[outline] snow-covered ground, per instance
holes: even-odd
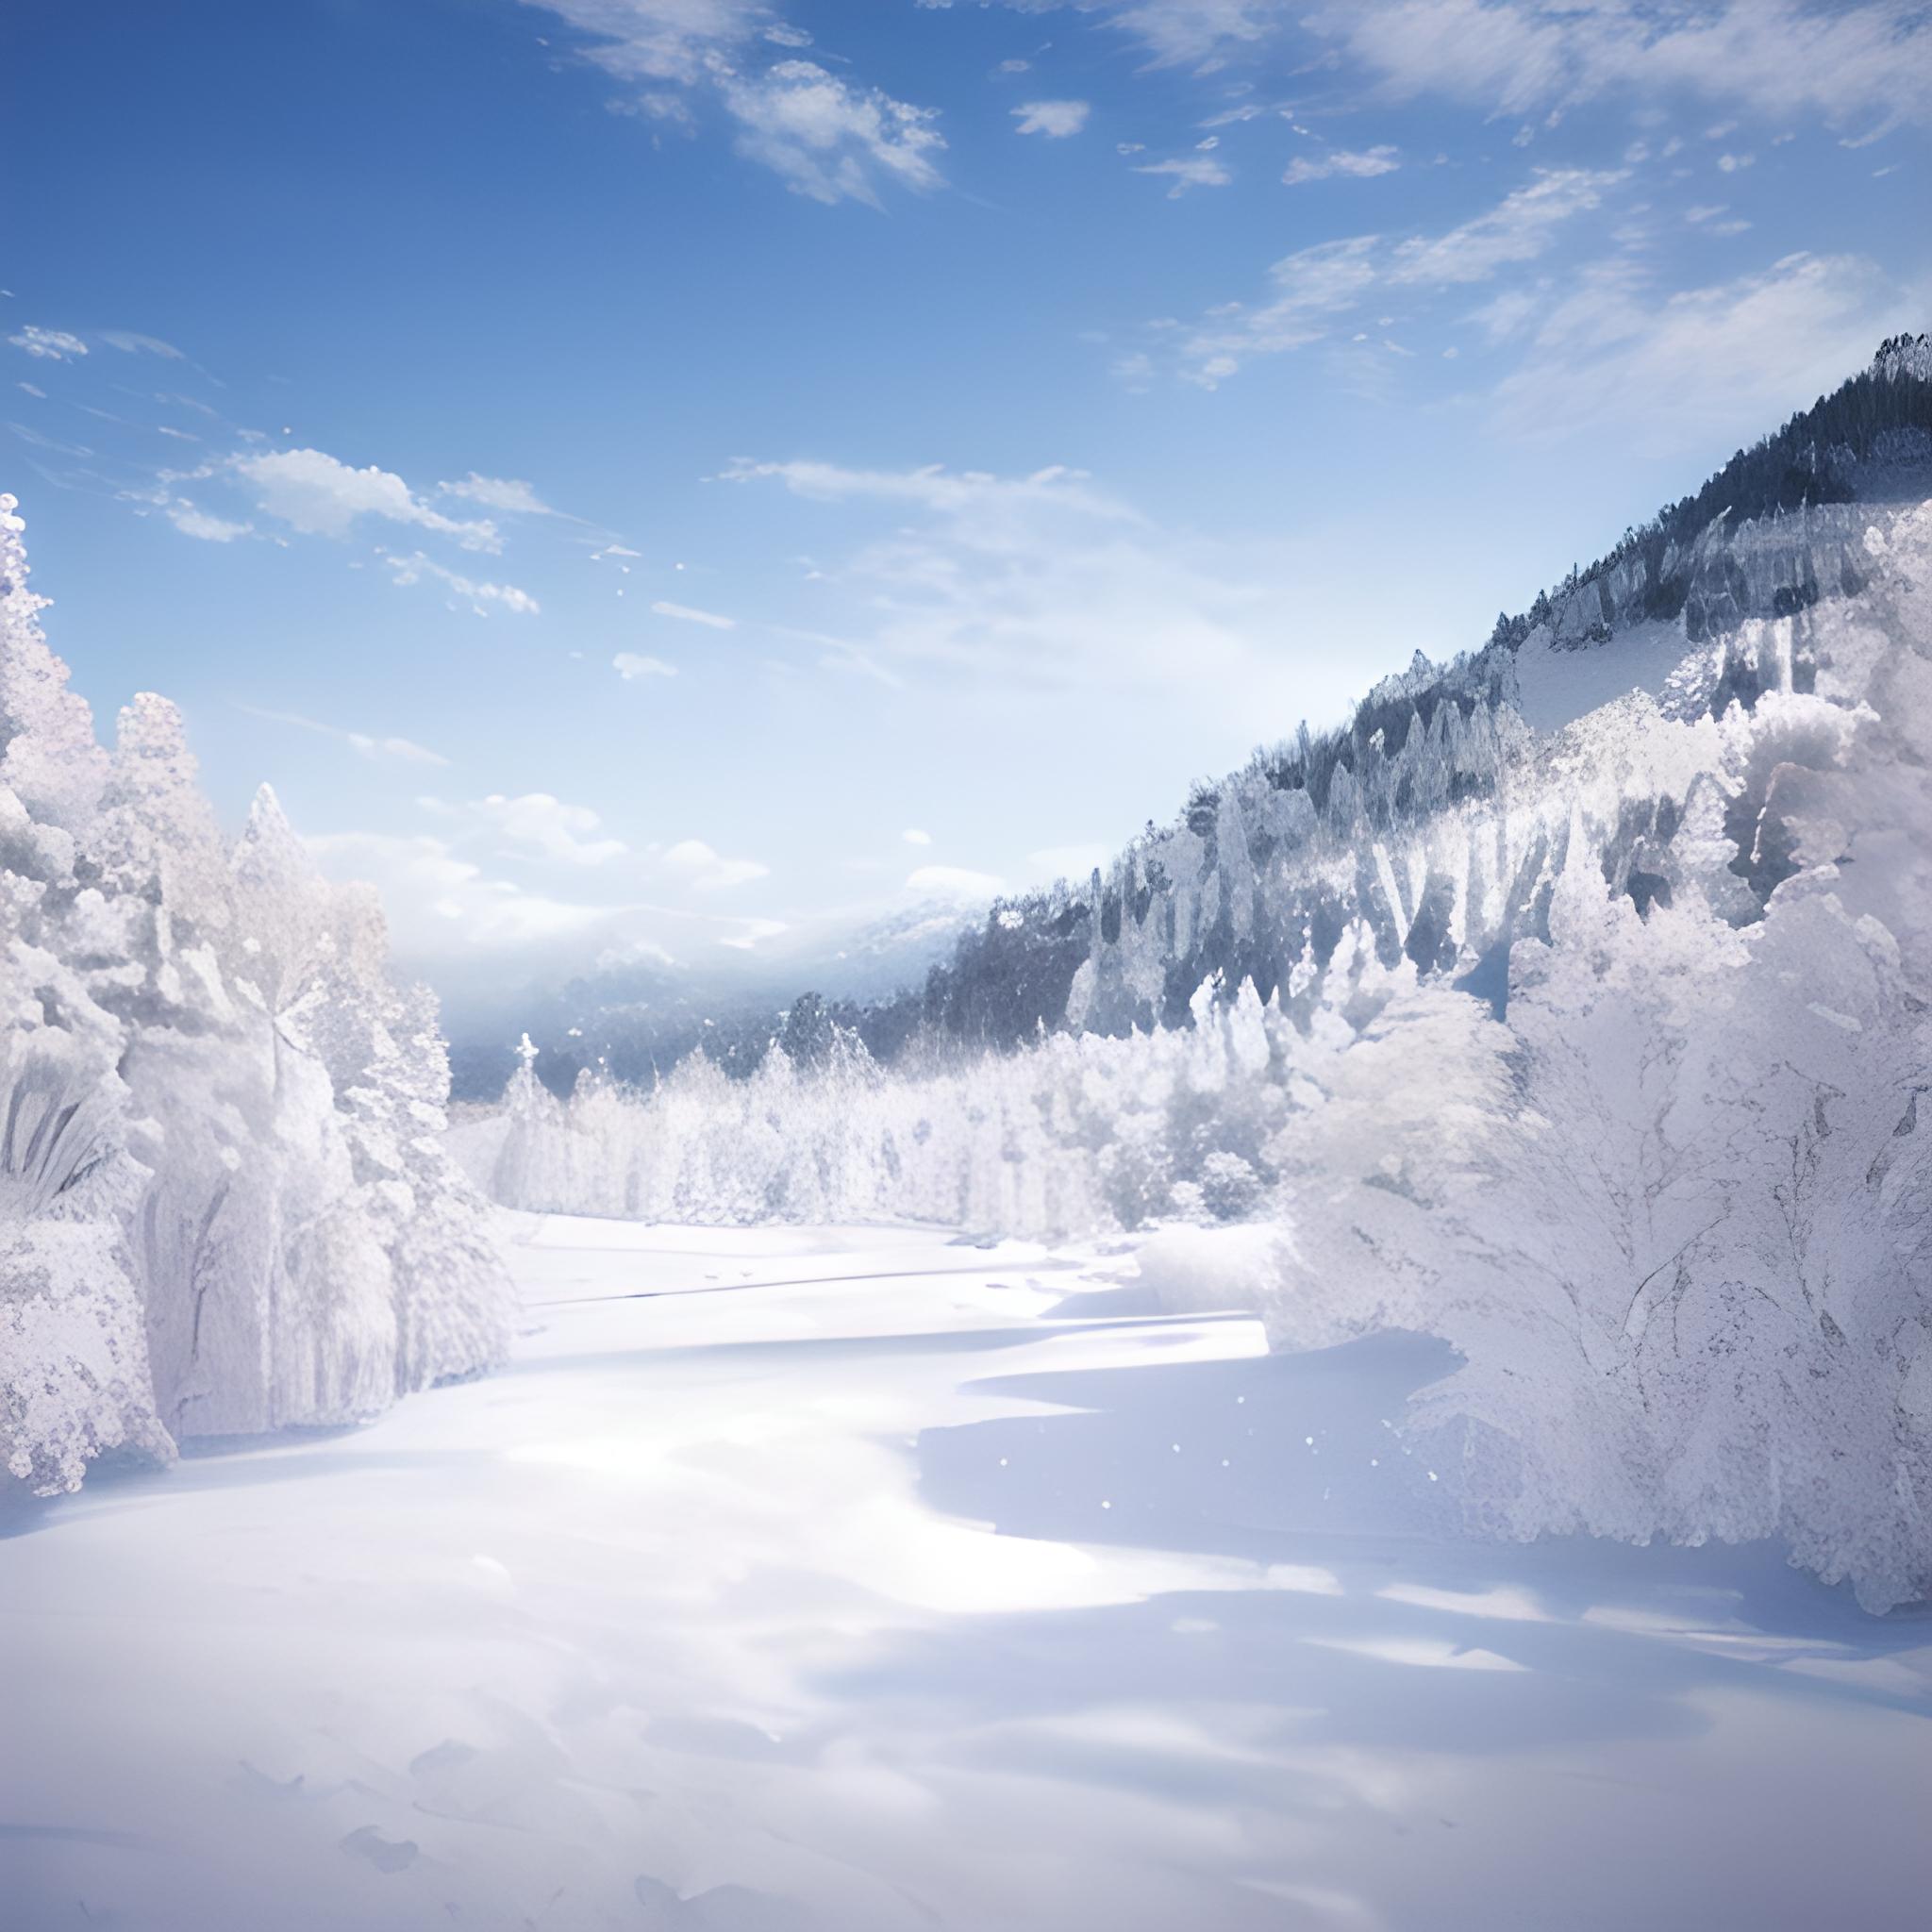
[[[1919,1927],[1932,1893],[1932,1624],[1870,1617],[1763,1550],[1474,1545],[1432,1532],[1436,1486],[1382,1424],[1444,1354],[1397,1338],[1305,1357],[1269,1357],[1252,1319],[1156,1316],[1124,1259],[1015,1243],[978,1249],[921,1229],[697,1230],[522,1216],[513,1224],[525,1331],[505,1374],[423,1395],[366,1428],[208,1446],[168,1473],[97,1474],[82,1493],[0,1524],[0,1920],[9,1932],[383,1932],[399,1927],[677,1928],[677,1932],[1192,1932],[1280,1929]]]

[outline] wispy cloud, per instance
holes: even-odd
[[[1179,199],[1191,189],[1224,186],[1233,178],[1229,169],[1210,155],[1198,154],[1135,166],[1134,173],[1169,179],[1170,184],[1168,199]]]
[[[1016,131],[1023,135],[1040,134],[1052,139],[1064,139],[1077,134],[1085,127],[1091,113],[1091,103],[1081,100],[1041,100],[1024,104],[1009,110],[1018,125]]]
[[[269,722],[282,724],[332,739],[348,746],[363,758],[375,761],[391,761],[421,766],[444,767],[450,763],[446,758],[404,737],[390,735],[377,735],[341,728],[295,713],[238,703],[236,708],[250,716]]]
[[[304,841],[328,876],[370,882],[379,890],[401,952],[413,961],[442,963],[474,952],[548,958],[558,952],[568,958],[596,936],[609,932],[625,908],[580,903],[528,890],[516,881],[489,874],[478,861],[461,855],[449,839],[430,834],[390,834],[363,831],[312,837]]]
[[[1401,165],[1398,150],[1391,145],[1379,145],[1361,151],[1334,149],[1319,157],[1301,157],[1291,161],[1282,177],[1285,184],[1293,186],[1333,177],[1372,178],[1396,172]]]
[[[118,330],[99,331],[99,340],[123,353],[150,355],[168,360],[186,360],[183,352],[165,341],[137,332]]]
[[[676,667],[658,658],[626,651],[616,653],[611,661],[613,667],[624,680],[627,682],[652,678],[670,678],[678,675]]]
[[[876,507],[880,528],[837,565],[827,579],[843,601],[849,648],[909,679],[1012,707],[1024,693],[1061,693],[1103,685],[1112,693],[1155,691],[1216,710],[1222,693],[1269,691],[1267,702],[1307,703],[1307,691],[1289,697],[1274,613],[1291,566],[1270,545],[1241,545],[1163,527],[1083,473],[1058,467],[1015,477],[925,468],[901,472],[851,469],[823,462],[741,463],[731,473],[747,486],[774,480],[808,501]]]
[[[658,600],[649,607],[655,614],[720,630],[728,630],[736,627],[736,620],[730,617],[667,600]]]
[[[1089,473],[1060,465],[1048,466],[1024,476],[1002,477],[986,472],[951,470],[938,463],[903,471],[866,470],[809,458],[770,462],[738,458],[721,474],[721,480],[743,483],[765,479],[778,480],[794,494],[827,502],[866,499],[914,504],[947,514],[978,513],[995,507],[1023,514],[1034,508],[1072,510],[1083,516],[1132,522],[1138,513],[1118,499],[1092,488]]]
[[[1282,258],[1269,270],[1270,297],[1254,307],[1236,302],[1218,307],[1180,340],[1179,365],[1183,378],[1207,388],[1215,388],[1255,357],[1285,353],[1321,340],[1373,292],[1385,288],[1436,290],[1480,283],[1507,267],[1536,259],[1553,245],[1565,223],[1600,205],[1622,173],[1573,170],[1544,171],[1486,212],[1436,237],[1412,237],[1391,244],[1374,234],[1316,244]]]
[[[88,345],[82,339],[68,332],[33,325],[28,325],[7,338],[10,343],[35,358],[58,361],[75,359],[89,355]]]
[[[225,543],[251,534],[254,526],[247,522],[237,522],[205,510],[187,498],[172,497],[163,506],[163,512],[175,528],[182,534],[198,540]]]
[[[1081,11],[1093,13],[1139,43],[1158,66],[1220,62],[1244,47],[1259,43],[1291,23],[1302,8],[1291,0],[1073,0]],[[1008,4],[1033,10],[1036,0],[1008,0]]]
[[[1566,169],[1541,172],[1535,181],[1511,192],[1493,209],[1436,238],[1408,240],[1398,246],[1386,275],[1391,282],[1438,287],[1488,280],[1503,266],[1537,258],[1551,245],[1557,230],[1576,215],[1599,207],[1607,191],[1626,177],[1622,172]]]
[[[750,858],[726,858],[703,841],[691,839],[679,841],[661,854],[661,863],[700,893],[728,890],[768,876],[770,867]]]
[[[1522,0],[1353,0],[1321,8],[1308,19],[1310,27],[1372,74],[1391,97],[1440,94],[1506,116],[1530,115],[1607,96],[1652,99],[1674,91],[1739,105],[1768,116],[1815,114],[1837,125],[1869,118],[1882,123],[1932,118],[1932,22],[1915,0],[1869,0],[1869,4],[1823,6],[1782,0],[1662,0],[1640,7],[1610,0],[1555,8]]]
[[[358,519],[370,516],[449,536],[466,550],[495,552],[502,546],[496,526],[487,520],[452,520],[411,491],[400,476],[373,465],[357,469],[322,451],[307,447],[230,456],[225,468],[251,487],[259,509],[305,534],[342,538]]]
[[[440,482],[436,493],[475,502],[504,513],[552,516],[560,514],[540,497],[530,482],[515,479],[489,477],[473,472],[460,480]]]
[[[701,108],[714,105],[732,125],[737,151],[775,173],[793,192],[825,204],[851,199],[877,207],[886,182],[924,192],[943,185],[935,158],[944,146],[934,113],[796,56],[811,36],[780,20],[759,0],[524,0],[565,21],[586,36],[586,58],[632,90],[625,104],[649,118],[694,126]]]
[[[1914,303],[1867,258],[1797,254],[1756,275],[1668,294],[1631,263],[1607,263],[1579,280],[1541,323],[1519,367],[1500,383],[1493,397],[1493,419],[1505,432],[1528,441],[1545,441],[1615,423],[1619,434],[1648,453],[1674,454],[1740,438],[1829,388],[1869,355],[1874,341],[1912,320]]]
[[[1293,350],[1324,337],[1334,318],[1352,308],[1378,281],[1377,237],[1366,236],[1312,245],[1280,259],[1269,271],[1270,299],[1252,308],[1236,303],[1212,313],[1185,340],[1181,350],[1183,374],[1197,384],[1210,388],[1237,373],[1246,358]]]
[[[879,90],[858,87],[810,61],[787,59],[755,75],[729,75],[719,77],[720,99],[741,126],[735,143],[740,153],[774,170],[794,192],[827,205],[847,199],[881,207],[876,184],[886,179],[913,190],[928,191],[943,185],[934,157],[945,147],[931,110],[901,102]]]
[[[571,867],[601,867],[624,856],[629,848],[619,839],[594,836],[602,824],[598,813],[590,808],[569,804],[547,792],[531,792],[514,796],[497,792],[458,805],[429,797],[420,801],[423,808],[445,823],[490,835],[508,856],[545,860]]]
[[[466,603],[475,615],[488,616],[496,608],[522,615],[537,615],[541,608],[536,598],[516,586],[475,580],[450,569],[418,551],[406,556],[385,553],[382,558],[393,574],[392,580],[397,587],[413,587],[426,577],[443,583],[451,593],[452,605]]]

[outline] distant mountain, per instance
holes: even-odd
[[[796,995],[807,987],[848,1022],[861,1008],[891,1005],[903,989],[922,987],[932,965],[946,958],[985,916],[985,908],[928,898],[861,922],[829,920],[760,952],[713,958],[703,967],[663,957],[605,965],[558,987],[529,987],[486,1014],[466,1016],[451,1046],[452,1078],[457,1099],[494,1100],[517,1063],[516,1043],[525,1031],[540,1050],[541,1077],[557,1091],[568,1091],[583,1070],[595,1069],[627,1084],[646,1084],[693,1051],[703,1050],[729,1070],[750,1070],[782,1028]]]

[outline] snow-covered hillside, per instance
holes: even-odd
[[[364,1418],[406,1392],[499,1360],[508,1341],[510,1291],[477,1199],[442,1147],[448,1067],[427,989],[395,990],[387,976],[383,920],[372,894],[325,884],[265,789],[237,850],[225,849],[172,706],[145,693],[122,712],[112,752],[96,744],[92,717],[40,632],[14,498],[0,495],[0,1484],[69,1491],[104,1450],[168,1458],[181,1439]]]
[[[1178,1306],[1258,1306],[1277,1343],[1302,1348],[1386,1328],[1439,1335],[1464,1358],[1407,1413],[1474,1527],[1519,1536],[1577,1528],[1639,1540],[1782,1537],[1798,1559],[1880,1608],[1932,1591],[1932,1162],[1922,1123],[1932,1054],[1932,504],[1899,493],[1896,463],[1882,492],[1715,526],[1674,577],[1674,618],[1629,616],[1573,638],[1552,614],[1445,673],[1421,662],[1371,695],[1350,731],[1265,754],[1078,890],[1005,908],[924,1007],[936,1035],[881,1069],[854,1032],[830,1024],[744,1082],[697,1061],[646,1093],[591,1078],[560,1104],[525,1075],[501,1117],[465,1131],[464,1158],[500,1199],[526,1208],[730,1222],[909,1215],[1035,1235],[1180,1223],[1147,1251],[1148,1274]],[[1029,1010],[1056,1030],[1013,1055],[960,1054],[960,1039],[1025,1037]]]

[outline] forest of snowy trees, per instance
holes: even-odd
[[[1040,1236],[1153,1228],[1141,1272],[1174,1307],[1254,1305],[1278,1344],[1299,1349],[1388,1328],[1440,1335],[1464,1358],[1407,1417],[1474,1526],[1519,1536],[1578,1529],[1641,1540],[1782,1537],[1798,1559],[1879,1608],[1932,1591],[1932,1164],[1923,1125],[1932,1070],[1932,505],[1897,495],[1831,507],[1840,523],[1794,541],[1779,511],[1722,532],[1735,619],[1701,642],[1679,611],[1681,663],[1658,693],[1633,692],[1546,735],[1513,706],[1519,655],[1565,647],[1549,628],[1440,672],[1423,662],[1372,693],[1348,730],[1262,755],[1078,888],[1002,905],[917,999],[866,1011],[800,1002],[747,1079],[697,1056],[648,1091],[589,1074],[562,1099],[524,1067],[500,1115],[458,1136],[474,1174],[512,1205],[681,1221],[918,1218]],[[1780,596],[1817,541],[1857,558],[1815,597]]]
[[[91,1458],[113,1449],[166,1458],[182,1439],[364,1418],[406,1392],[498,1361],[510,1335],[511,1289],[484,1226],[485,1207],[448,1158],[442,1140],[449,1074],[432,994],[391,987],[383,920],[372,891],[325,884],[264,788],[232,853],[201,793],[176,710],[145,693],[122,712],[112,751],[98,746],[91,715],[40,631],[15,499],[0,495],[0,948],[4,948],[5,1055],[0,1071],[0,1480],[48,1494],[77,1486]]]

